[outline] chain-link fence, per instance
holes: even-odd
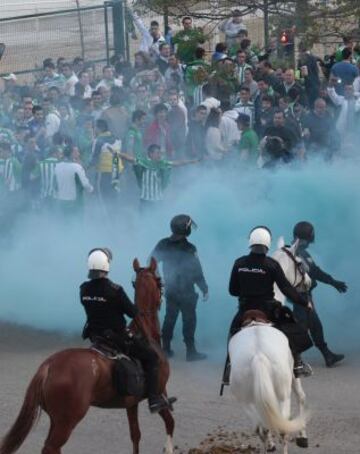
[[[0,64],[0,73],[24,73],[32,71],[38,67],[42,67],[42,61],[49,56],[55,60],[60,57],[64,57],[69,61],[78,55],[90,61],[106,60],[113,45],[113,37],[112,2],[105,2],[104,4],[88,7],[9,18],[0,18],[1,39],[6,45],[6,49]]]

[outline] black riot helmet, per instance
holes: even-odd
[[[171,220],[170,227],[172,232],[174,236],[179,237],[186,237],[190,235],[192,230],[192,228],[197,228],[196,224],[189,215],[181,214],[176,216]]]
[[[298,238],[298,239],[306,241],[309,243],[313,243],[315,239],[315,233],[314,226],[310,223],[306,221],[301,221],[296,224],[293,230],[293,233],[294,239]]]

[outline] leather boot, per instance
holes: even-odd
[[[146,384],[147,384],[148,398],[149,409],[151,413],[157,413],[167,408],[172,409],[172,403],[176,401],[175,397],[169,399],[158,392],[158,376],[159,370],[157,365],[151,365],[147,368],[144,367],[145,376]]]
[[[329,368],[333,366],[338,362],[342,361],[345,357],[345,355],[341,354],[336,354],[332,352],[328,349],[327,344],[323,347],[319,348],[325,360],[326,366],[329,367]]]
[[[186,360],[190,362],[192,361],[196,361],[203,360],[207,358],[207,355],[203,353],[198,352],[196,349],[194,344],[189,344],[191,345],[187,345]]]

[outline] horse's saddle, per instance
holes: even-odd
[[[120,396],[134,396],[140,398],[145,397],[146,393],[145,378],[143,368],[139,360],[131,358],[120,351],[107,339],[99,336],[91,339],[93,343],[90,348],[96,351],[107,358],[114,361],[112,375],[114,386]]]
[[[242,317],[241,324],[241,328],[243,328],[255,323],[267,324],[271,325],[271,321],[270,321],[265,313],[259,310],[247,310]]]

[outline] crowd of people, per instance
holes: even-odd
[[[292,55],[285,55],[281,44],[272,40],[269,48],[259,51],[252,44],[240,13],[236,10],[219,27],[225,41],[217,43],[211,56],[204,48],[210,37],[188,17],[183,18],[181,31],[174,32],[169,29],[164,37],[158,22],[154,21],[147,28],[137,13],[129,10],[136,30],[141,36],[139,48],[132,63],[115,54],[102,70],[78,57],[73,60],[45,58],[41,72],[35,75],[33,83],[22,84],[14,73],[3,77],[0,86],[0,194],[2,210],[37,209],[58,209],[68,212],[77,212],[83,205],[83,192],[95,193],[105,206],[116,202],[119,197],[146,210],[160,203],[169,185],[171,168],[192,163],[202,169],[223,168],[223,162],[231,162],[231,166],[269,169],[293,163],[317,154],[329,160],[354,148],[360,125],[360,69],[359,46],[347,36],[331,58],[321,59],[300,42],[296,65]]]

